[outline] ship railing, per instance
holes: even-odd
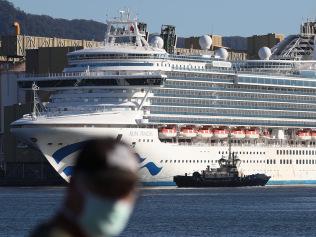
[[[267,68],[240,68],[236,69],[232,68],[219,68],[215,67],[209,68],[195,68],[189,67],[171,66],[171,69],[175,71],[196,72],[206,72],[204,73],[211,72],[217,72],[233,74],[237,75],[240,74],[252,74],[256,75],[277,76],[284,76],[289,77],[302,78],[303,76],[297,73],[295,70],[291,69],[287,69]]]
[[[21,75],[20,79],[24,79],[28,80],[34,78],[56,79],[61,78],[69,78],[88,77],[94,77],[115,76],[160,76],[162,75],[161,71],[146,71],[139,73],[134,73],[136,72],[131,73],[123,72],[95,72],[88,71],[84,72],[71,72],[57,73],[37,74],[25,74]]]

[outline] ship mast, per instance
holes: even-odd
[[[39,102],[38,94],[37,96],[37,91],[39,91],[39,87],[37,86],[35,82],[34,81],[32,85],[33,97],[33,107],[32,116],[35,120],[37,116],[41,114],[40,113],[38,106]]]

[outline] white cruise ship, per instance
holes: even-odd
[[[218,159],[228,153],[228,137],[230,133],[232,150],[241,160],[240,170],[245,174],[264,173],[271,176],[270,184],[295,184],[316,183],[316,69],[316,50],[308,61],[298,57],[283,58],[279,55],[274,60],[267,48],[260,50],[261,60],[237,61],[227,61],[227,52],[223,49],[217,50],[215,57],[205,56],[185,56],[168,54],[162,47],[161,38],[156,37],[152,44],[147,43],[144,32],[139,30],[137,20],[130,19],[127,14],[122,13],[121,17],[107,22],[108,25],[104,47],[79,50],[68,54],[69,65],[62,74],[21,78],[19,84],[21,88],[34,88],[34,113],[25,116],[12,124],[11,129],[23,142],[40,149],[50,163],[65,180],[69,180],[74,162],[74,158],[87,139],[94,137],[113,136],[123,140],[136,149],[141,166],[140,173],[143,183],[150,185],[174,185],[172,176],[203,170],[209,165],[214,168],[218,166]],[[44,108],[38,110],[36,89],[53,91]],[[211,41],[209,37],[203,36],[200,43],[205,48],[209,48]],[[129,38],[129,43],[122,42]]]

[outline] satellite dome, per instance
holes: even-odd
[[[201,49],[205,50],[210,49],[210,48],[212,44],[212,39],[211,37],[207,35],[204,35],[200,37],[199,40],[199,44],[201,48]]]
[[[215,51],[215,58],[217,58],[225,60],[228,58],[228,51],[224,48],[220,48],[216,50]]]
[[[258,54],[258,55],[261,60],[269,60],[270,57],[272,53],[271,52],[270,48],[266,47],[263,47],[259,49]]]
[[[153,36],[150,41],[150,45],[155,46],[153,47],[161,48],[159,49],[163,48],[164,44],[164,42],[162,38],[158,36]]]

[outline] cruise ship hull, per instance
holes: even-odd
[[[213,144],[206,143],[202,140],[194,143],[182,143],[176,142],[172,143],[159,141],[158,132],[157,128],[141,128],[107,127],[87,125],[83,126],[51,125],[41,125],[43,126],[31,127],[12,128],[12,132],[27,142],[38,148],[42,152],[53,167],[65,180],[69,181],[76,156],[87,139],[95,137],[113,136],[123,140],[136,149],[139,159],[141,181],[146,185],[176,185],[173,181],[173,176],[204,170],[207,165],[214,168],[218,167],[218,159],[227,154],[228,149],[228,145],[224,142]],[[305,147],[275,146],[269,146],[262,143],[256,143],[256,145],[239,145],[232,146],[232,152],[237,153],[241,162],[240,171],[246,175],[262,173],[272,177],[268,184],[316,184],[316,165],[316,161],[312,155],[282,155],[287,151],[292,150],[294,154],[297,149],[300,154],[311,154],[310,150],[314,150],[313,148]]]

